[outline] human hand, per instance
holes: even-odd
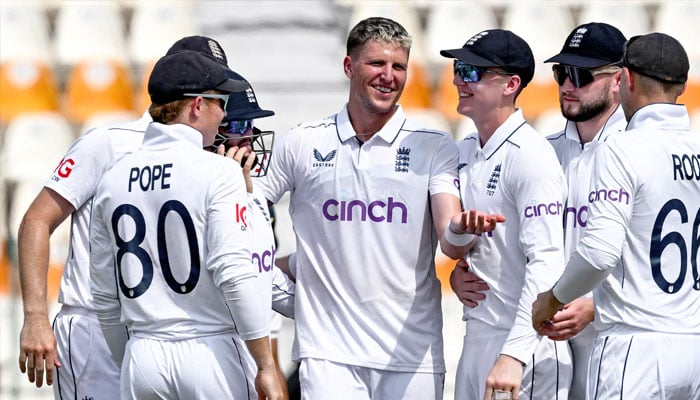
[[[449,229],[453,232],[457,234],[467,233],[472,234],[479,234],[493,231],[498,223],[505,222],[505,216],[498,214],[489,214],[473,209],[453,215],[450,221]]]
[[[518,360],[505,354],[501,354],[489,373],[486,383],[486,388],[484,396],[484,400],[492,400],[495,391],[499,391],[512,392],[512,400],[518,400],[520,388],[523,377],[523,364]]]
[[[587,298],[580,298],[575,300],[568,304],[564,305],[562,309],[554,314],[549,320],[549,323],[543,324],[539,333],[553,340],[567,340],[580,332],[594,320],[594,305],[592,296]]]
[[[556,312],[560,310],[563,304],[558,301],[553,294],[552,290],[550,290],[539,294],[532,305],[532,320],[533,328],[539,333],[545,335],[544,333],[552,323],[550,319]]]
[[[244,179],[246,183],[246,188],[248,193],[252,193],[253,189],[253,186],[251,178],[251,171],[257,162],[257,158],[250,148],[245,146],[237,147],[239,146],[231,146],[226,153],[226,156],[235,160],[241,165],[243,171]]]
[[[451,273],[450,278],[450,285],[453,291],[461,302],[466,306],[472,308],[478,307],[478,302],[485,299],[485,295],[483,291],[489,290],[488,284],[471,271],[469,270],[469,266],[464,259],[460,259]]]
[[[24,323],[20,333],[20,344],[19,367],[21,372],[27,374],[29,381],[35,383],[36,387],[42,387],[45,377],[46,385],[52,385],[54,378],[55,368],[60,368],[61,364],[57,357],[56,340],[53,331],[46,316],[42,316],[37,318],[25,317]]]
[[[285,398],[279,381],[281,378],[274,368],[264,370],[259,368],[255,381],[256,391],[257,391],[259,400],[264,400],[268,399],[273,400],[281,400]]]

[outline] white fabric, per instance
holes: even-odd
[[[698,246],[697,233],[700,217],[698,207],[700,200],[700,134],[689,130],[689,117],[683,105],[653,104],[642,108],[633,115],[625,133],[611,137],[596,149],[591,198],[590,213],[585,234],[576,251],[597,269],[611,273],[594,291],[596,314],[595,327],[600,331],[623,332],[644,330],[673,333],[699,333],[700,329],[700,294],[698,290],[696,261],[691,256]],[[570,298],[570,294],[559,291],[560,295]]]
[[[625,130],[627,122],[622,107],[618,106],[589,143],[582,142],[575,121],[566,121],[565,130],[547,137],[549,143],[553,146],[567,178],[568,188],[568,193],[564,215],[564,251],[566,259],[570,258],[583,234],[589,214],[589,208],[588,196],[590,192],[589,185],[593,168],[592,164],[595,147],[606,140],[611,135],[617,134]],[[589,359],[595,333],[594,327],[590,323],[584,330],[569,340],[574,364],[574,376],[569,395],[569,400],[584,400]],[[584,297],[592,297],[592,293],[588,293]],[[557,110],[557,115],[562,119],[561,115]]]
[[[527,363],[540,339],[531,324],[531,307],[536,295],[552,287],[564,265],[562,228],[561,221],[567,187],[563,173],[552,148],[543,137],[524,121],[522,113],[519,109],[499,127],[483,147],[476,132],[460,142],[459,176],[464,210],[474,208],[484,212],[503,214],[507,219],[491,233],[479,236],[475,246],[466,259],[473,271],[490,286],[486,296],[477,308],[464,307],[464,320],[476,320],[498,329],[508,330],[510,334],[501,352]]]
[[[402,372],[398,371],[388,371],[335,363],[330,361],[311,358],[302,359],[299,371],[299,376],[303,399],[321,399],[331,397],[335,400],[369,400],[373,399],[392,400],[443,400],[444,374]],[[337,389],[342,386],[342,390]],[[332,396],[327,395],[332,392]]]
[[[609,118],[601,129],[589,143],[582,143],[575,122],[567,121],[564,131],[547,137],[549,143],[553,146],[558,158],[567,178],[568,186],[568,193],[564,215],[565,231],[564,238],[566,259],[570,258],[582,236],[585,229],[589,213],[589,203],[588,199],[590,191],[589,186],[593,168],[593,155],[597,146],[606,141],[609,137],[625,130],[627,124],[622,109],[620,105]]]
[[[457,148],[451,138],[443,132],[422,129],[406,119],[400,108],[382,129],[363,144],[358,142],[345,107],[340,113],[318,121],[303,124],[286,134],[275,144],[270,170],[258,186],[268,199],[274,202],[290,190],[290,213],[297,238],[295,319],[296,323],[294,358],[318,358],[351,365],[387,370],[441,373],[445,371],[442,344],[441,289],[435,274],[434,260],[437,240],[430,211],[430,196],[440,192],[458,195],[456,185]]]
[[[81,308],[63,306],[56,316],[52,326],[56,337],[58,357],[62,364],[62,368],[57,368],[54,382],[52,386],[55,399],[73,399],[96,398],[108,400],[119,400],[119,389],[120,371],[111,356],[97,317],[95,313]]]
[[[469,320],[466,325],[467,333],[464,337],[461,356],[457,367],[454,400],[480,400],[484,398],[487,377],[492,367],[498,358],[505,341],[508,336],[508,330],[496,329],[476,320]],[[541,340],[537,346],[535,351],[527,361],[527,365],[523,369],[523,378],[519,395],[520,400],[553,400],[568,399],[567,394],[572,374],[572,368],[570,355],[567,343],[562,341]]]
[[[451,244],[458,247],[465,246],[475,239],[476,235],[465,233],[458,234],[453,232],[450,228],[450,224],[447,224],[445,228],[444,236],[443,236],[446,241]]]
[[[98,128],[87,133],[75,141],[45,184],[49,188],[71,203],[76,210],[71,217],[71,233],[69,254],[62,274],[58,301],[62,304],[93,309],[88,277],[89,263],[89,226],[92,198],[99,182],[106,171],[110,169],[117,160],[138,148],[143,140],[143,134],[151,119],[146,113],[141,119],[118,126]]]
[[[622,335],[618,334],[608,336],[600,335],[596,338],[593,348],[588,377],[588,399],[633,399],[666,400],[700,400],[700,340],[697,334],[681,335],[652,332]]]
[[[118,315],[134,336],[170,340],[188,339],[237,331],[245,341],[269,335],[270,313],[270,287],[258,287],[254,268],[251,262],[251,243],[250,228],[245,224],[246,191],[240,166],[231,159],[203,151],[201,133],[185,125],[167,125],[153,123],[147,128],[141,149],[122,158],[103,178],[96,192],[91,225],[91,287],[100,322],[114,320]]]
[[[156,400],[165,399],[232,399],[257,400],[258,396],[253,385],[255,377],[246,374],[241,354],[243,343],[230,335],[216,335],[206,337],[169,341],[141,338],[133,338],[127,345],[126,354],[122,369],[120,388],[122,399]]]

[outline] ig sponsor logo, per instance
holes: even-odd
[[[75,161],[70,158],[62,159],[54,171],[55,174],[62,178],[68,178],[71,173],[75,165]]]
[[[395,201],[393,197],[388,197],[387,201],[381,200],[377,200],[366,203],[361,200],[343,200],[329,199],[324,202],[322,208],[322,213],[325,218],[330,221],[349,221],[358,220],[363,222],[369,220],[373,222],[384,222],[391,223],[395,221],[399,221],[403,224],[407,224],[407,217],[408,211],[406,205],[399,201]]]
[[[241,230],[246,230],[247,228],[247,207],[236,203],[235,212],[236,210],[236,223],[237,223],[243,226],[241,226]]]

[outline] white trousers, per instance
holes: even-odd
[[[302,400],[330,399],[342,400],[442,400],[444,388],[444,374],[405,372],[381,370],[337,363],[331,361],[309,358],[303,358],[301,362],[299,372]]]

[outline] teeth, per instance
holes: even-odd
[[[459,92],[459,97],[464,98],[470,97],[473,95],[467,94],[469,93]]]
[[[375,87],[377,90],[383,93],[390,93],[392,90],[390,88],[382,87]]]

